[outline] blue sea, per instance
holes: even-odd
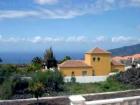
[[[34,52],[36,53],[32,52],[33,53],[29,52],[28,53],[26,52],[27,53],[12,52],[0,52],[0,58],[2,58],[4,64],[25,64],[30,63],[33,58],[34,57],[38,56],[43,58],[44,54],[40,52]],[[84,56],[83,52],[59,52],[55,53],[55,56],[57,60],[60,60],[66,56],[69,56],[73,59],[83,59],[84,57]]]

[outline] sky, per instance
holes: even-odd
[[[123,46],[135,44],[140,43],[140,0],[0,0],[0,52],[39,52],[43,51],[51,46],[55,51],[62,52],[82,52],[90,49],[96,47],[100,47],[106,49],[110,49],[117,48]]]

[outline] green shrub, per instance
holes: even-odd
[[[13,94],[12,89],[12,82],[9,80],[5,80],[7,81],[4,81],[2,85],[0,87],[0,99],[7,99],[11,98],[12,94]]]
[[[16,72],[17,69],[16,66],[12,65],[3,65],[1,66],[0,67],[0,84],[4,83],[2,82],[5,81],[7,79]]]
[[[108,77],[106,81],[102,83],[101,87],[103,91],[117,91],[129,89],[132,88],[130,89],[134,88],[130,85],[126,85],[122,83],[117,80],[116,81],[115,75],[113,76]]]
[[[36,98],[41,97],[44,93],[44,85],[40,82],[36,82],[32,80],[31,82],[30,80],[29,88],[28,89],[32,95]]]
[[[119,74],[115,75],[115,79],[119,81],[124,84],[127,84],[132,85],[136,87],[140,87],[140,68],[130,68],[132,69],[128,69],[128,70],[124,72],[120,72]]]
[[[39,71],[37,72],[33,75],[33,79],[34,81],[38,81],[44,84],[46,89],[46,92],[48,92],[51,91],[49,92],[54,91],[59,91],[63,90],[63,86],[64,82],[62,74],[58,71],[56,70],[54,71],[48,70],[44,72]]]
[[[12,85],[13,93],[16,94],[22,94],[27,92],[30,80],[31,79],[28,79],[22,78],[22,75],[15,75],[11,77]]]
[[[15,73],[17,69],[16,66],[12,65],[2,65],[0,68],[0,76],[3,77],[7,77],[14,73],[14,71]]]
[[[75,76],[71,76],[71,81],[69,82],[73,83],[76,83],[76,79]]]

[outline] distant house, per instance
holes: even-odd
[[[58,66],[60,70],[64,75],[65,76],[74,76],[72,75],[77,76],[106,76],[110,74],[108,73],[111,73],[114,69],[119,71],[123,71],[125,70],[125,66],[121,63],[117,61],[112,60],[111,53],[102,49],[98,48],[94,48],[96,49],[93,49],[85,53],[85,57],[84,60],[68,60],[59,65]]]

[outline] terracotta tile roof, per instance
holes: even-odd
[[[112,65],[119,66],[124,66],[124,64],[122,64],[122,63],[118,61],[112,60],[111,63]]]
[[[82,60],[68,60],[64,62],[63,63],[58,65],[60,67],[92,67],[88,65]]]
[[[113,60],[120,61],[124,59],[124,58],[120,56],[116,56],[112,58]]]
[[[96,47],[96,48],[93,49],[85,53],[106,53],[110,54],[110,52],[104,50]]]
[[[132,58],[139,59],[140,59],[140,54],[136,54],[132,56]]]
[[[123,57],[119,56],[114,57],[111,59],[118,61],[123,60],[134,59],[132,58],[136,59],[140,59],[140,54],[134,54],[136,55],[124,56]]]

